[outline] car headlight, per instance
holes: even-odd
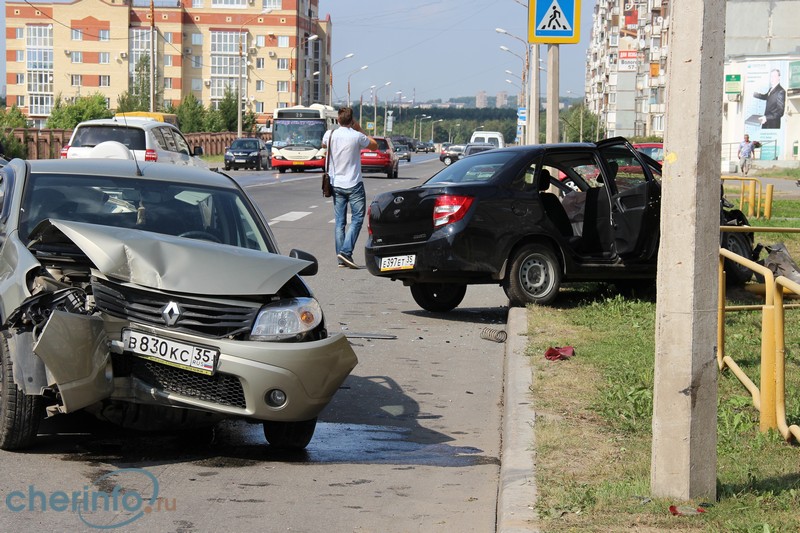
[[[249,153],[248,157],[255,157],[259,155],[258,151],[254,151]]]
[[[277,154],[275,155],[272,156],[272,157],[277,160],[282,160],[285,158],[281,155]]]
[[[312,159],[317,160],[323,159],[326,157],[321,155],[317,155],[312,158]]]
[[[226,157],[233,157],[233,156],[232,152],[228,151],[226,151],[225,154]]]
[[[264,306],[259,312],[251,332],[250,339],[257,341],[266,341],[285,340],[294,337],[299,337],[312,330],[322,322],[322,312],[318,302],[313,298],[302,297],[282,300]]]

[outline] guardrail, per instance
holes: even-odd
[[[771,184],[766,185],[766,193],[764,193],[764,189],[760,179],[752,177],[728,176],[721,176],[722,181],[740,181],[739,204],[740,208],[746,215],[749,219],[764,218],[768,220],[771,219],[774,186]]]
[[[800,426],[787,424],[785,402],[785,309],[800,307],[796,305],[788,305],[784,303],[784,289],[800,296],[800,285],[782,276],[776,279],[771,269],[721,247],[719,253],[719,291],[718,304],[717,363],[720,371],[728,367],[750,393],[755,408],[759,410],[759,430],[763,432],[776,428],[787,441],[794,439],[800,443]],[[725,350],[725,316],[726,312],[760,310],[762,314],[761,327],[760,386],[756,385]],[[746,267],[764,278],[764,296],[765,300],[763,305],[727,305],[724,264],[726,259]],[[719,230],[730,232],[753,232],[800,233],[800,228],[761,228],[745,226],[722,226]]]

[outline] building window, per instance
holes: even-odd
[[[256,42],[256,46],[260,47],[264,47],[266,43],[266,40],[264,35],[257,35],[255,40]]]
[[[263,58],[256,58],[256,69],[261,70],[263,70],[265,66],[265,59]]]
[[[202,91],[202,80],[199,78],[192,78],[191,81],[191,90],[194,91]]]
[[[71,52],[71,62],[74,63],[83,63],[82,56],[82,52],[78,51],[73,51],[75,52]]]
[[[25,75],[23,74],[18,73],[17,75],[16,73],[16,84],[20,85],[24,85],[25,81]]]
[[[105,103],[106,109],[110,109],[110,98],[106,97],[108,98],[105,98]]]
[[[110,87],[110,76],[108,75],[100,75],[99,78],[99,86],[102,87]]]
[[[212,0],[212,7],[237,7],[246,8],[248,4],[248,0]]]
[[[259,101],[260,102],[255,102],[255,112],[259,113],[263,113],[264,111],[264,103]]]
[[[17,50],[16,53],[16,61],[19,62],[25,62],[25,54],[23,50]]]
[[[652,125],[654,131],[663,132],[664,128],[664,115],[652,115]]]
[[[277,69],[280,70],[284,70],[284,71],[289,69],[289,59],[287,58],[281,58],[277,60]]]
[[[192,7],[195,8],[202,8],[204,7],[203,0],[192,0]]]
[[[264,90],[265,84],[264,80],[256,80],[256,91],[259,92],[263,92]]]
[[[71,75],[71,85],[74,86],[80,87],[82,84],[82,76],[78,74],[75,74]]]
[[[106,29],[100,29],[98,35],[100,41],[109,41],[110,39],[110,30]]]
[[[110,52],[100,52],[98,58],[99,56],[99,63],[102,64],[109,64],[110,62]]]
[[[284,80],[282,81],[277,81],[277,91],[280,92],[288,92],[288,85],[289,85],[288,81]]]
[[[268,8],[275,9],[279,10],[282,9],[281,2],[281,0],[262,0],[262,8],[266,9]]]
[[[609,104],[616,104],[616,99],[617,93],[615,92],[610,92],[608,96],[609,96]]]
[[[163,35],[163,38],[166,43],[172,43],[172,32],[165,32],[161,35]]]
[[[164,78],[164,88],[167,89],[172,89],[172,78]]]
[[[277,37],[277,43],[278,47],[283,48],[288,48],[289,46],[289,36],[283,35]]]
[[[202,68],[202,57],[200,56],[193,56],[192,59],[192,68],[193,68],[197,69]]]
[[[23,39],[24,37],[24,28],[15,28],[15,38],[18,39]]]
[[[16,106],[19,107],[24,107],[25,105],[25,96],[19,95],[16,98]]]
[[[71,40],[76,41],[81,41],[82,39],[82,30],[78,29],[72,29],[71,32]]]
[[[203,37],[201,33],[193,33],[191,37],[191,44],[194,45],[202,45],[203,43]]]
[[[163,66],[168,67],[172,66],[173,64],[172,57],[174,56],[170,55],[164,55],[163,58]]]

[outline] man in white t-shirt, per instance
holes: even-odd
[[[377,142],[363,133],[360,124],[354,120],[352,108],[344,107],[338,110],[339,129],[327,131],[323,137],[322,146],[331,151],[328,163],[328,172],[331,178],[335,220],[335,246],[339,267],[360,268],[353,259],[353,251],[362,226],[366,211],[366,196],[361,169],[361,149],[367,148],[371,150],[377,149]],[[349,227],[346,226],[348,205],[351,210],[351,219]]]

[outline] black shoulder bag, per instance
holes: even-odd
[[[332,141],[333,131],[329,138],[328,147],[326,153],[326,158],[325,165],[322,176],[322,183],[321,188],[323,197],[328,198],[332,196],[332,188],[330,176],[329,172],[329,168],[331,156],[332,146]]]

